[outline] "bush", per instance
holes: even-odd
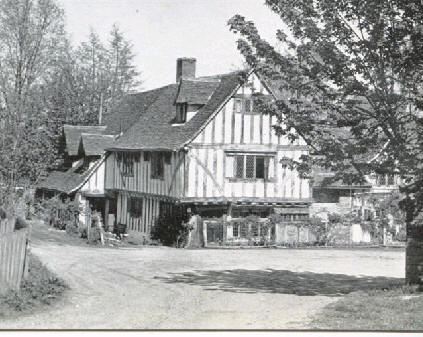
[[[91,244],[97,244],[99,243],[101,239],[100,232],[99,228],[96,226],[94,226],[90,228],[90,234],[88,238],[88,243]]]
[[[46,223],[56,228],[61,230],[65,230],[68,223],[71,222],[77,223],[78,216],[80,212],[80,206],[77,200],[69,200],[71,199],[62,200],[57,197],[41,201],[36,207],[38,213],[43,219]]]
[[[404,242],[406,241],[406,230],[405,228],[401,228],[400,231],[393,236],[393,239],[397,241]]]
[[[183,247],[187,240],[190,229],[191,229],[188,223],[188,216],[184,207],[180,206],[174,206],[171,211],[165,212],[159,215],[155,222],[155,224],[152,228],[151,234],[151,238],[158,241],[164,245],[170,246]]]
[[[315,243],[318,245],[328,245],[330,240],[329,236],[331,224],[326,223],[320,218],[316,216],[312,216],[310,219],[308,228],[316,235],[317,242]]]
[[[27,222],[21,217],[17,217],[16,219],[15,226],[15,230],[19,230],[24,228],[28,228],[29,226]]]
[[[341,215],[337,213],[329,213],[328,215],[328,219],[329,223],[341,223],[342,221],[343,220]]]
[[[68,222],[66,225],[65,229],[67,234],[74,236],[79,236],[79,229],[78,225],[74,222]]]

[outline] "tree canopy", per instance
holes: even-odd
[[[117,26],[112,27],[108,41],[104,44],[95,32],[91,32],[87,41],[75,46],[69,41],[64,28],[64,11],[55,0],[0,0],[0,172],[0,198],[7,196],[16,184],[32,184],[43,178],[49,170],[59,166],[63,155],[60,151],[60,139],[63,123],[90,125],[99,124],[99,115],[100,107],[104,115],[110,113],[114,104],[125,94],[135,89],[139,84],[139,74],[134,64],[134,56],[131,43],[127,40]]]
[[[415,216],[423,206],[423,141],[421,109],[423,105],[422,86],[423,64],[423,6],[421,1],[386,0],[382,1],[366,0],[266,0],[265,4],[282,19],[282,24],[276,35],[283,49],[277,49],[261,37],[253,22],[240,15],[233,16],[229,22],[230,29],[239,35],[238,48],[250,66],[255,67],[277,86],[278,98],[274,103],[262,103],[264,111],[277,117],[278,125],[274,126],[279,135],[286,135],[292,139],[303,137],[312,149],[310,154],[285,164],[296,167],[303,176],[309,176],[315,164],[337,173],[335,179],[342,179],[348,183],[360,183],[365,175],[374,172],[394,173],[400,175],[404,182],[403,190],[407,196],[409,214]]]

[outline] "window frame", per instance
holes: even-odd
[[[235,153],[233,154],[226,154],[232,156],[233,156],[233,179],[239,180],[256,181],[271,181],[269,168],[270,166],[270,160],[272,157],[275,161],[275,155],[262,154],[254,153]],[[263,177],[258,177],[258,169],[257,160],[262,158],[263,162]],[[253,157],[253,167],[252,171],[254,176],[249,176],[248,167],[247,168],[248,157]],[[239,169],[239,165],[243,165],[242,172],[242,177],[239,173],[242,171]]]
[[[254,98],[255,94],[237,94],[235,95],[234,96],[234,109],[235,113],[240,113],[250,115],[259,115],[262,113],[256,109],[255,108]],[[269,97],[271,96],[269,95],[265,95]]]
[[[186,123],[187,117],[188,104],[186,103],[177,103],[176,106],[176,123],[180,123],[181,124]]]
[[[150,160],[151,166],[151,179],[157,179],[164,180],[165,162],[165,160],[163,152],[153,151],[155,152],[151,152]],[[154,166],[158,165],[158,168]],[[162,172],[157,172],[160,171]]]
[[[138,218],[136,219],[142,218],[143,212],[143,198],[131,196],[128,196],[128,201],[127,206],[128,210],[127,211],[129,214],[131,218]]]
[[[122,170],[122,175],[126,177],[133,177],[134,175],[134,167],[135,157],[134,153],[128,152],[122,152],[121,163],[122,161],[122,167],[121,172]]]

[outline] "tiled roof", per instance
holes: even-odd
[[[84,176],[80,174],[74,173],[72,169],[65,172],[57,171],[53,171],[42,181],[37,185],[37,189],[44,189],[56,191],[68,194],[80,184],[83,182]]]
[[[81,133],[100,134],[104,134],[107,126],[85,126],[63,125],[64,136],[65,134],[66,149],[69,156],[74,156],[78,154],[78,150],[80,141]]]
[[[93,165],[83,173],[76,173],[77,170],[82,166],[83,162],[82,160],[75,166],[64,172],[62,171],[53,171],[43,180],[35,187],[38,189],[43,189],[61,192],[66,194],[70,194],[74,192],[84,184],[87,180],[97,169],[100,164],[107,158],[103,155],[100,159],[96,160],[94,165]]]
[[[175,107],[174,103],[176,99],[178,91],[178,84],[173,84],[157,89],[156,88],[157,97],[145,111],[144,113],[139,113],[139,118],[137,122],[122,135],[110,149],[114,150],[134,149],[174,150],[178,149],[191,139],[200,129],[209,118],[230,96],[238,86],[243,72],[234,72],[228,74],[217,76],[220,80],[219,84],[206,104],[199,109],[195,116],[185,124],[177,125],[172,125],[175,117]]]
[[[176,100],[176,103],[185,103],[202,105],[206,104],[213,93],[219,85],[220,81],[218,80],[182,80],[179,89]]]
[[[126,95],[116,106],[116,108],[112,113],[105,116],[103,124],[107,126],[106,133],[118,135],[122,132],[124,133],[137,122],[139,118],[150,106],[158,97],[161,92],[161,88],[139,93]]]
[[[85,156],[98,156],[102,155],[105,149],[112,146],[116,138],[114,135],[107,135],[95,134],[81,133],[80,149],[85,153]]]

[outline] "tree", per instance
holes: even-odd
[[[64,41],[63,18],[63,10],[52,0],[1,0],[0,5],[0,133],[0,188],[8,190],[23,180],[26,173],[40,168],[31,161],[31,151],[37,140],[45,141],[37,133],[40,121],[45,120],[45,112],[40,105],[39,94],[45,77],[54,66],[56,60],[61,51],[62,41]],[[30,135],[37,135],[30,144],[25,143],[24,139]],[[37,164],[43,163],[43,158],[38,160]],[[44,153],[48,153],[50,149],[44,149]],[[43,148],[41,143],[38,148]]]
[[[313,166],[317,165],[336,172],[335,179],[342,179],[347,183],[361,183],[365,175],[373,172],[399,174],[404,182],[401,191],[405,194],[401,204],[406,213],[408,238],[407,243],[407,282],[418,283],[423,275],[423,249],[419,248],[423,240],[422,212],[423,204],[423,123],[421,111],[423,106],[422,85],[423,61],[421,57],[423,50],[423,6],[420,0],[387,0],[383,1],[365,0],[304,0],[300,1],[280,0],[265,0],[266,5],[281,18],[285,27],[277,31],[277,38],[286,50],[281,54],[262,38],[252,22],[239,15],[234,16],[229,22],[230,29],[239,35],[238,48],[250,66],[255,67],[277,85],[278,99],[271,103],[258,100],[265,112],[276,116],[279,124],[275,126],[276,132],[293,140],[301,136],[310,146],[311,154],[302,156],[299,161],[285,160],[284,164],[296,168],[302,176],[309,177]]]
[[[103,117],[112,112],[114,104],[121,98],[138,87],[140,83],[139,74],[134,64],[134,56],[130,42],[126,40],[117,26],[113,26],[110,35],[110,40],[106,45],[102,42],[97,34],[92,30],[87,41],[74,48],[69,46],[66,53],[64,53],[57,71],[51,79],[52,84],[50,95],[46,100],[53,119],[61,119],[63,123],[93,125],[99,124],[99,113],[101,108]]]
[[[82,125],[100,125],[100,113],[102,117],[102,123],[113,112],[113,108],[123,96],[133,91],[140,85],[139,74],[134,63],[134,56],[131,43],[127,40],[117,26],[113,26],[110,35],[110,41],[104,44],[95,32],[91,30],[88,40],[75,47],[73,47],[68,43],[57,64],[55,71],[51,73],[48,84],[43,92],[42,99],[48,113],[50,130],[52,135],[51,139],[56,149],[57,157],[61,158],[63,154],[60,150],[61,137],[63,124]]]

